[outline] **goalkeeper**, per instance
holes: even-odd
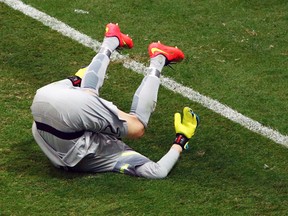
[[[193,136],[199,121],[197,115],[188,107],[183,108],[183,116],[179,113],[175,114],[174,123],[176,136],[171,148],[158,162],[154,162],[127,146],[121,139],[122,137],[139,138],[144,134],[151,114],[154,110],[157,100],[161,72],[163,67],[173,62],[180,62],[184,57],[183,52],[176,47],[167,46],[160,43],[151,43],[148,48],[150,63],[147,74],[134,94],[130,112],[126,113],[120,110],[113,103],[99,97],[99,91],[103,83],[112,52],[117,48],[133,48],[133,41],[129,36],[122,33],[118,25],[110,23],[106,27],[106,33],[100,49],[87,68],[79,70],[75,75],[63,80],[49,84],[37,90],[31,108],[33,119],[32,133],[36,142],[55,167],[66,170],[97,173],[102,172],[115,172],[154,179],[166,177],[177,161],[182,151],[188,148],[188,141]]]

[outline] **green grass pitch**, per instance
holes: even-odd
[[[179,161],[168,177],[163,180],[149,180],[111,173],[99,174],[89,174],[69,173],[54,169],[33,139],[31,132],[32,117],[30,113],[30,107],[35,91],[40,87],[50,82],[62,79],[76,72],[79,67],[87,64],[94,55],[93,51],[87,48],[0,2],[0,11],[1,46],[0,53],[0,112],[0,215],[278,215],[288,215],[288,149],[231,121],[192,101],[161,87],[156,110],[153,114],[147,131],[143,139],[135,141],[125,140],[129,146],[156,161],[165,154],[174,138],[173,114],[182,110],[183,106],[190,106],[201,116],[201,124],[195,136],[190,143],[190,150],[183,153]],[[288,135],[288,93],[287,89],[288,77],[288,34],[287,30],[288,14],[288,5],[286,0],[256,1],[236,0],[229,1],[217,0],[189,1],[115,0],[103,1],[81,0],[74,1],[62,0],[39,1],[35,0],[25,0],[24,2],[67,24],[97,40],[102,42],[105,25],[110,22],[118,22],[121,28],[131,36],[135,44],[134,49],[122,51],[132,59],[147,65],[149,60],[147,50],[149,43],[159,40],[166,44],[178,46],[184,51],[186,58],[183,62],[174,66],[175,71],[165,67],[164,74],[180,83],[221,102],[249,117],[284,134]],[[112,62],[109,68],[108,75],[101,93],[103,97],[114,102],[122,110],[129,111],[133,95],[143,76],[124,68],[120,62]],[[90,12],[88,13],[75,13],[75,8]]]

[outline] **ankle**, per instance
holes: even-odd
[[[166,57],[164,55],[160,54],[152,58],[150,58],[150,63],[149,68],[154,68],[159,71],[163,71],[162,70],[165,65],[166,61]]]
[[[112,51],[111,50],[107,48],[102,46],[99,51],[98,53],[100,54],[101,53],[106,55],[106,57],[107,55],[109,59],[112,53]]]
[[[119,43],[120,43],[118,38],[116,36],[114,37],[104,37],[103,43],[102,43],[101,47],[107,48],[111,51],[113,52],[119,45]]]
[[[159,78],[160,78],[161,72],[155,68],[151,68],[150,66],[148,74],[150,76],[155,76]]]

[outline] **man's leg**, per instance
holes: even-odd
[[[125,46],[129,48],[133,48],[133,43],[131,38],[126,35],[122,34],[118,25],[110,23],[106,27],[106,31],[105,35],[104,40],[98,53],[92,60],[88,67],[86,72],[84,75],[81,85],[82,88],[90,88],[95,89],[97,94],[99,95],[99,91],[103,84],[107,68],[110,62],[110,57],[112,53],[116,48]]]
[[[126,112],[119,111],[119,118],[126,120],[128,127],[128,138],[137,138],[141,137],[144,133],[145,129],[146,128],[151,114],[156,106],[158,91],[160,83],[160,73],[165,64],[165,56],[159,55],[150,59],[150,63],[148,75],[144,77],[141,84],[138,88],[134,95],[131,108],[130,114],[124,113]]]
[[[146,129],[151,114],[154,110],[156,105],[159,86],[160,84],[160,74],[164,66],[169,64],[172,62],[176,62],[180,61],[184,58],[184,54],[179,48],[166,46],[159,42],[150,44],[148,49],[150,57],[150,62],[148,75],[144,77],[144,78],[141,84],[138,88],[134,95],[133,99],[130,113],[136,116]],[[128,127],[129,130],[129,124]]]
[[[165,60],[166,60],[165,56],[161,55],[159,55],[150,59],[150,63],[149,70],[148,74],[144,77],[140,85],[136,91],[134,95],[131,108],[130,113],[136,115],[137,117],[141,122],[144,126],[146,128],[148,124],[148,122],[152,112],[154,111],[157,101],[158,92],[160,83],[160,74],[165,64]]]

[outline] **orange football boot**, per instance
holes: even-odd
[[[118,23],[114,24],[112,23],[110,23],[106,25],[106,29],[105,36],[108,37],[117,37],[119,41],[119,47],[125,47],[132,48],[134,45],[132,40],[129,36],[122,33],[121,33],[120,29],[118,25]]]
[[[178,62],[183,60],[184,58],[184,54],[179,48],[175,47],[167,46],[158,42],[154,42],[149,45],[148,50],[150,57],[151,58],[152,58],[160,54],[164,55],[166,57],[166,61],[165,65],[169,65],[167,64]]]

